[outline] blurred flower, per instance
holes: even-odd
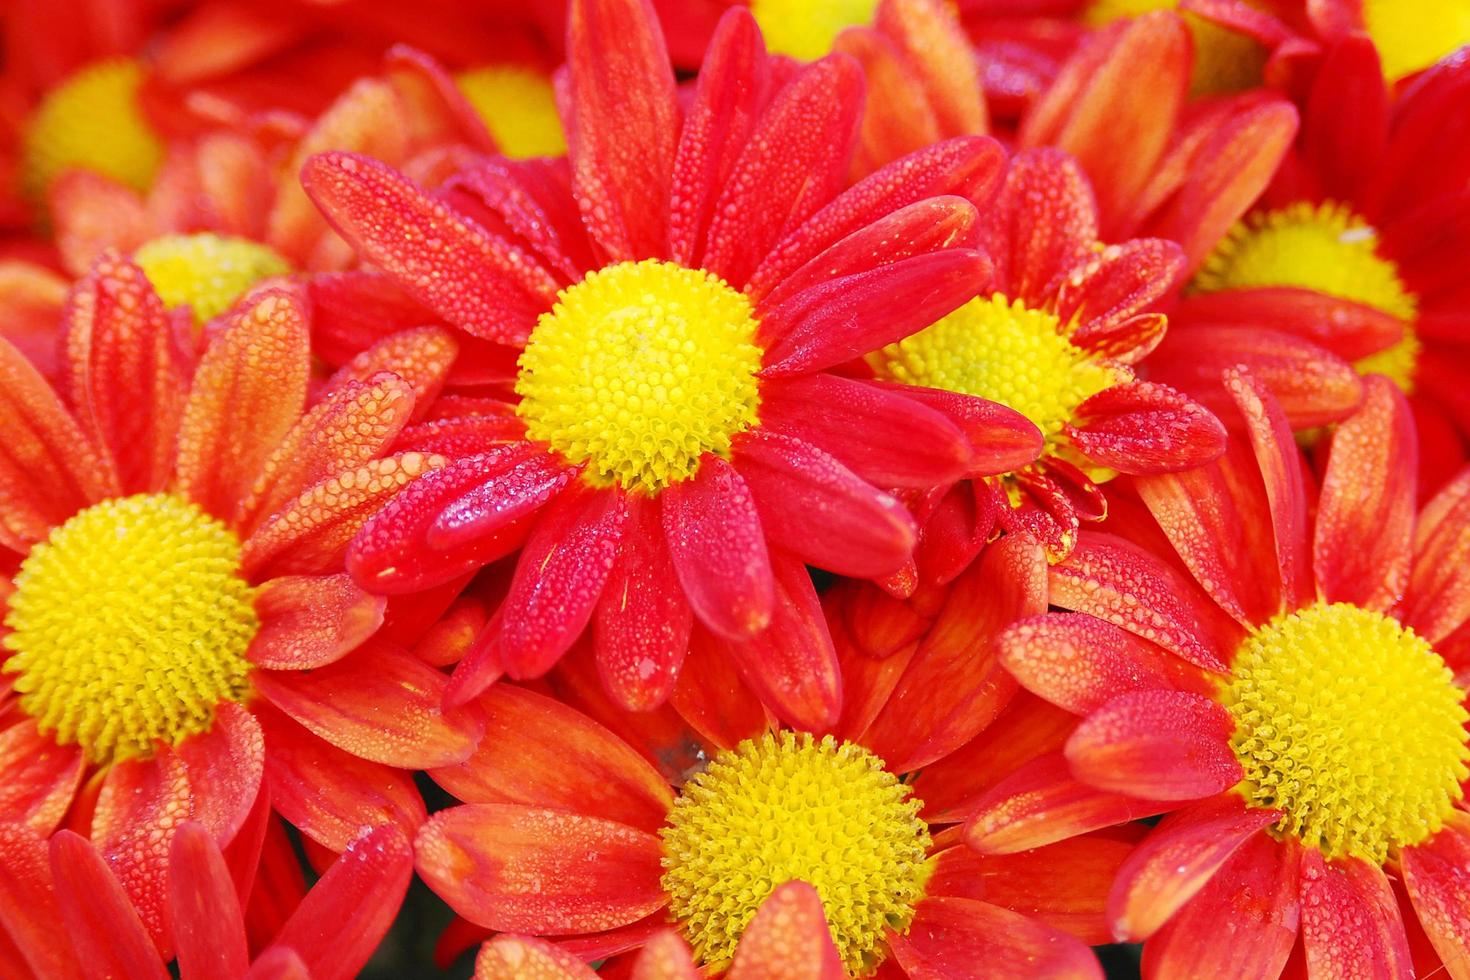
[[[581,0],[571,8],[570,162],[493,160],[454,177],[437,199],[376,160],[330,153],[309,160],[304,176],[309,193],[363,259],[449,323],[518,355],[513,402],[489,402],[405,434],[399,445],[458,457],[368,522],[351,549],[348,568],[367,589],[401,594],[441,583],[522,549],[505,604],[458,672],[451,701],[468,700],[503,671],[516,679],[541,676],[592,623],[605,683],[621,704],[642,710],[668,698],[692,634],[715,639],[783,716],[821,729],[840,711],[840,678],[804,562],[860,577],[888,574],[906,562],[916,535],[911,517],[881,486],[928,487],[966,474],[1003,472],[1035,457],[1035,427],[1010,409],[956,396],[963,425],[891,388],[830,370],[932,322],[968,300],[988,263],[974,250],[976,209],[954,192],[987,198],[1003,167],[998,145],[977,137],[944,142],[889,166],[844,192],[862,85],[854,62],[839,55],[793,71],[768,59],[748,13],[727,13],[681,126],[671,70],[643,4],[627,0]]]
[[[1300,935],[1307,971],[1382,976],[1429,975],[1470,955],[1470,919],[1461,900],[1470,881],[1470,815],[1463,811],[1469,756],[1464,684],[1470,679],[1470,577],[1459,557],[1470,544],[1470,472],[1461,476],[1415,516],[1416,438],[1406,399],[1387,379],[1368,377],[1363,407],[1334,431],[1317,495],[1278,403],[1248,374],[1230,372],[1226,382],[1239,414],[1230,452],[1219,462],[1185,474],[1142,477],[1134,482],[1151,519],[1119,526],[1133,539],[1087,533],[1069,560],[1053,569],[1050,602],[1067,611],[1022,621],[999,639],[1000,657],[1024,686],[1085,719],[1067,741],[1063,762],[995,795],[972,819],[967,839],[984,854],[1014,848],[1014,824],[1071,800],[1069,811],[1084,829],[1115,822],[1121,810],[1169,813],[1122,867],[1109,900],[1109,924],[1119,940],[1145,940],[1144,970],[1164,975],[1279,975]],[[1429,943],[1411,944],[1402,913],[1411,908]],[[1071,780],[1094,788],[1085,807],[1063,789]]]
[[[171,928],[177,947],[177,975],[184,980],[241,980],[246,977],[297,977],[312,980],[351,980],[365,964],[395,917],[412,875],[412,851],[400,830],[386,826],[362,831],[314,885],[263,950],[251,957],[242,905],[257,881],[252,866],[241,872],[221,852],[210,829],[192,820],[181,823],[168,846],[167,890],[170,898]],[[166,980],[171,974],[113,869],[89,840],[63,829],[48,841],[24,828],[0,824],[0,841],[6,897],[0,904],[0,930],[7,931],[21,959],[6,976],[59,980],[88,977],[125,977],[131,980]]]
[[[137,265],[108,252],[72,291],[65,310],[65,398],[12,346],[0,340],[0,425],[7,435],[0,463],[0,602],[5,659],[0,665],[0,818],[47,834],[66,819],[89,835],[117,872],[161,950],[168,943],[162,879],[170,833],[182,818],[199,819],[222,843],[232,839],[265,780],[281,813],[321,844],[340,850],[363,823],[397,821],[412,830],[424,807],[404,769],[449,763],[466,756],[479,731],[470,715],[440,713],[445,678],[390,643],[374,639],[386,602],[359,589],[341,568],[347,543],[365,518],[411,479],[444,461],[418,451],[383,455],[394,437],[441,384],[453,345],[433,328],[371,353],[334,377],[308,408],[308,330],[303,294],[292,286],[263,284],[221,320],[196,364],[189,318],[171,317]]]

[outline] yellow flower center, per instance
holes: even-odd
[[[818,59],[829,53],[838,34],[845,28],[872,23],[879,0],[751,0],[750,8],[763,33],[768,49],[772,52],[807,61]]]
[[[1297,202],[1279,210],[1252,213],[1235,225],[1207,259],[1192,286],[1198,292],[1267,287],[1301,287],[1370,306],[1406,321],[1404,336],[1396,345],[1359,361],[1356,366],[1361,373],[1384,373],[1411,394],[1420,344],[1410,325],[1417,314],[1417,299],[1402,282],[1396,264],[1377,253],[1377,232],[1344,205],[1334,202],[1316,204]]]
[[[1392,82],[1423,69],[1470,42],[1470,5],[1463,0],[1363,0],[1363,16],[1367,30],[1379,51],[1385,76]]]
[[[561,291],[551,312],[542,314],[519,361],[516,391],[522,399],[517,408],[531,439],[543,442],[571,463],[587,463],[586,476],[594,485],[644,489],[651,494],[695,476],[702,453],[729,456],[732,437],[757,423],[761,353],[755,342],[757,326],[749,299],[712,274],[656,260],[620,263],[588,274],[582,281]]]
[[[999,402],[1025,415],[1042,431],[1049,453],[1062,448],[1062,430],[1085,399],[1123,380],[1114,371],[1071,342],[1058,318],[1048,311],[1028,308],[1021,300],[1010,301],[998,293],[987,299],[980,296],[923,330],[868,357],[877,376],[899,382],[948,390]]]
[[[1252,38],[1228,29],[1185,10],[1181,16],[1192,36],[1194,51],[1194,63],[1191,81],[1191,93],[1196,96],[1240,91],[1260,84],[1267,56],[1266,49]],[[1103,26],[1117,20],[1159,10],[1176,10],[1179,0],[1093,0],[1084,11],[1084,20],[1091,26]]]
[[[14,654],[0,669],[13,674],[22,709],[61,744],[79,744],[93,763],[148,756],[158,741],[174,744],[211,728],[217,703],[241,700],[248,691],[246,650],[258,628],[251,587],[239,576],[240,542],[225,525],[181,497],[163,493],[110,499],[79,512],[35,546],[21,564],[5,623],[12,631],[2,642]]]
[[[251,240],[208,233],[165,235],[152,240],[137,249],[133,257],[168,309],[186,305],[191,307],[196,325],[202,324],[226,311],[251,287],[264,278],[289,274],[291,270],[289,263],[269,247]]]
[[[1294,835],[1330,859],[1350,855],[1382,863],[1393,848],[1415,845],[1438,831],[1462,794],[1458,784],[1467,777],[1466,713],[1449,669],[1426,641],[1391,618],[1349,603],[1319,604],[1277,617],[1253,632],[1235,654],[1231,679],[1219,696],[1237,723],[1231,744],[1246,774],[1237,789],[1251,805],[1285,812],[1275,830]]]
[[[484,121],[505,156],[518,159],[542,156],[559,156],[566,153],[567,147],[550,77],[528,68],[515,65],[491,65],[459,73],[454,77],[458,86]]]
[[[909,788],[885,769],[882,760],[855,744],[786,731],[745,742],[716,756],[706,770],[687,782],[661,833],[664,841],[663,886],[670,897],[670,910],[701,962],[718,969],[729,962],[745,927],[774,888],[794,878],[811,883],[821,897],[835,943],[850,973],[870,975],[882,961],[884,929],[907,930],[931,870],[925,860],[931,837]]]
[[[142,113],[137,97],[145,72],[138,62],[126,59],[108,59],[84,67],[46,95],[29,120],[24,137],[23,181],[27,194],[40,199],[54,179],[67,169],[80,168],[97,172],[139,190],[147,190],[164,156],[164,146]]]

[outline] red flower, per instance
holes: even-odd
[[[1073,556],[1053,570],[1050,602],[1066,611],[1019,622],[999,642],[1003,662],[1029,690],[1085,717],[1060,755],[998,787],[972,818],[968,840],[983,853],[1008,852],[1036,839],[1015,829],[1061,808],[1081,830],[1152,812],[1169,813],[1122,868],[1109,900],[1109,922],[1119,939],[1144,940],[1146,974],[1278,976],[1300,937],[1308,972],[1381,976],[1428,975],[1440,960],[1454,973],[1470,952],[1470,918],[1462,898],[1470,884],[1470,815],[1464,811],[1469,755],[1464,685],[1470,677],[1470,575],[1460,557],[1470,545],[1470,473],[1463,474],[1415,516],[1416,439],[1403,395],[1383,378],[1367,378],[1364,405],[1333,434],[1317,495],[1280,407],[1258,381],[1231,371],[1226,381],[1241,423],[1223,460],[1189,473],[1138,478],[1137,490],[1151,518],[1119,524],[1132,539],[1086,534]],[[1411,909],[1429,942],[1411,940],[1400,909]]]
[[[313,980],[350,980],[366,963],[396,915],[412,875],[412,852],[400,830],[382,826],[357,835],[299,903],[263,950],[251,958],[242,904],[253,887],[260,887],[253,865],[242,870],[226,862],[210,830],[196,821],[181,823],[167,848],[172,931],[177,941],[178,975],[184,980],[242,980],[247,977],[309,977]],[[5,962],[7,976],[69,980],[87,977],[125,977],[131,980],[165,980],[171,975],[112,868],[89,841],[69,831],[60,831],[48,841],[23,828],[0,824],[0,877],[6,888],[0,903],[0,928],[8,931],[20,962]]]
[[[929,324],[966,300],[989,266],[973,245],[975,208],[950,192],[986,197],[998,180],[1002,154],[992,141],[976,138],[944,142],[894,164],[842,193],[858,121],[862,76],[841,54],[797,70],[768,58],[748,12],[726,14],[687,112],[681,113],[656,23],[641,0],[580,0],[571,8],[569,163],[492,161],[456,177],[439,201],[381,163],[342,153],[310,160],[303,176],[311,195],[361,256],[454,326],[521,350],[513,382],[519,403],[482,403],[476,413],[406,432],[399,445],[460,457],[367,523],[348,556],[352,574],[373,591],[409,592],[448,580],[522,548],[506,602],[459,674],[454,699],[470,698],[503,670],[516,679],[544,674],[591,623],[605,683],[621,704],[646,709],[668,698],[692,635],[718,643],[782,716],[822,729],[841,711],[837,663],[804,562],[863,577],[888,574],[906,561],[915,536],[908,513],[877,486],[929,486],[968,473],[1001,472],[1032,459],[1038,442],[1034,427],[1009,409],[966,398],[963,426],[898,391],[829,370]]]
[[[457,912],[485,929],[542,937],[578,961],[606,958],[640,947],[672,922],[708,969],[727,967],[765,896],[787,880],[803,880],[817,888],[838,954],[849,972],[955,970],[960,974],[1098,976],[1096,963],[1083,943],[1104,941],[1101,898],[1131,846],[1127,836],[1078,836],[1063,827],[1046,846],[1019,857],[984,858],[952,843],[950,831],[983,792],[1033,755],[1058,750],[1076,719],[1023,694],[1007,707],[1016,688],[983,645],[965,642],[968,622],[989,630],[1046,609],[1045,578],[1036,543],[1015,535],[988,551],[936,628],[883,662],[860,653],[846,634],[854,620],[834,620],[848,686],[845,713],[829,735],[780,727],[717,651],[695,649],[668,707],[631,714],[606,701],[589,657],[570,657],[548,680],[568,704],[506,683],[493,686],[481,699],[490,734],[465,764],[433,770],[430,776],[466,804],[432,815],[415,842],[419,874]]]
[[[479,731],[473,715],[440,712],[445,678],[375,634],[384,616],[384,600],[361,591],[341,569],[346,545],[368,513],[442,459],[413,451],[384,456],[388,444],[441,385],[454,345],[442,331],[426,330],[369,353],[327,383],[317,404],[306,406],[310,361],[303,295],[287,286],[256,290],[224,319],[196,365],[184,349],[193,343],[187,326],[168,316],[138,266],[109,253],[73,290],[66,312],[66,401],[8,344],[0,341],[0,426],[7,435],[0,457],[0,720],[0,818],[47,834],[62,823],[85,830],[122,879],[161,951],[170,948],[162,880],[169,837],[181,819],[198,819],[221,843],[232,839],[266,782],[276,809],[322,845],[340,850],[365,823],[397,822],[412,830],[425,812],[405,769],[452,763],[468,754]]]

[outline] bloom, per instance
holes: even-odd
[[[646,6],[629,0],[579,0],[570,24],[571,163],[492,161],[454,177],[438,201],[383,164],[350,154],[324,154],[309,162],[303,176],[311,196],[362,257],[451,324],[519,351],[512,402],[477,404],[476,413],[414,429],[399,444],[459,457],[371,519],[352,547],[348,566],[365,588],[412,593],[522,549],[505,603],[457,674],[454,698],[470,698],[503,671],[515,679],[540,676],[592,625],[604,682],[621,704],[644,709],[666,700],[693,634],[714,636],[778,713],[823,728],[841,711],[837,665],[803,562],[855,575],[885,575],[904,563],[915,539],[910,516],[880,486],[928,486],[970,472],[1002,472],[1035,456],[1036,429],[1011,410],[966,398],[964,426],[894,390],[829,370],[929,323],[961,304],[988,265],[973,249],[975,209],[955,193],[987,197],[1002,168],[999,148],[982,137],[948,141],[893,164],[842,193],[857,125],[862,80],[851,59],[838,55],[796,70],[782,86],[748,12],[727,12],[682,124],[665,52]]]
[[[432,778],[466,804],[433,814],[415,841],[420,876],[459,913],[484,928],[543,937],[579,960],[601,958],[639,947],[671,920],[706,968],[727,967],[765,897],[787,880],[804,880],[817,890],[838,953],[848,971],[865,976],[876,970],[983,969],[999,975],[1095,976],[1096,963],[1077,937],[1102,938],[1099,899],[1130,845],[1124,840],[1082,836],[1016,859],[987,860],[949,842],[944,829],[962,819],[971,800],[1011,766],[1059,741],[1075,720],[1030,698],[1003,712],[1015,688],[983,641],[971,640],[966,627],[977,623],[983,635],[1046,607],[1044,566],[1036,542],[1014,535],[986,552],[936,626],[886,662],[869,657],[844,636],[853,620],[834,620],[849,687],[844,716],[829,734],[779,726],[721,655],[696,647],[671,701],[644,726],[606,703],[586,658],[572,657],[549,676],[561,702],[508,683],[493,686],[480,699],[491,735],[465,764],[431,771]]]
[[[1368,377],[1364,405],[1333,433],[1318,495],[1313,493],[1281,408],[1250,375],[1233,371],[1225,379],[1241,423],[1224,460],[1189,473],[1138,478],[1138,494],[1157,525],[1121,524],[1129,538],[1090,535],[1053,574],[1051,603],[1069,611],[1021,621],[1000,642],[1002,660],[1029,690],[1085,717],[1058,758],[984,801],[967,832],[982,853],[1016,846],[1014,825],[1064,802],[1081,828],[1113,822],[1125,808],[1169,813],[1121,868],[1109,900],[1109,920],[1117,937],[1145,941],[1145,973],[1279,975],[1299,936],[1308,969],[1404,977],[1414,971],[1401,909],[1412,909],[1440,960],[1460,964],[1470,949],[1470,925],[1462,901],[1470,850],[1470,817],[1463,809],[1468,768],[1465,626],[1470,582],[1456,556],[1470,538],[1467,473],[1415,514],[1415,433],[1404,396],[1383,377]]]
[[[473,715],[440,712],[444,677],[375,634],[384,616],[385,601],[358,589],[342,569],[344,547],[368,513],[441,459],[415,452],[384,454],[395,435],[440,385],[454,348],[442,331],[430,330],[370,353],[326,384],[320,401],[308,408],[309,336],[302,292],[288,285],[257,288],[224,319],[196,363],[139,267],[109,252],[71,292],[65,318],[66,402],[10,344],[0,342],[0,419],[7,437],[0,461],[0,610],[5,658],[0,665],[0,778],[4,819],[48,834],[70,813],[121,878],[161,951],[170,948],[162,883],[170,834],[182,819],[198,819],[221,843],[231,840],[266,782],[275,808],[321,844],[340,850],[365,823],[398,822],[412,830],[424,811],[405,769],[464,758],[478,733]]]

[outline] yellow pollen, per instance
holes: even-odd
[[[1237,723],[1231,744],[1246,774],[1237,789],[1252,806],[1283,810],[1276,832],[1292,834],[1330,859],[1352,855],[1382,864],[1393,849],[1417,844],[1437,832],[1462,795],[1459,784],[1469,773],[1464,693],[1454,686],[1451,672],[1430,645],[1410,629],[1379,613],[1346,603],[1318,604],[1276,617],[1253,632],[1236,652],[1232,676],[1218,695]]]
[[[14,654],[0,669],[13,674],[22,709],[61,744],[79,744],[94,764],[147,756],[159,740],[172,745],[211,728],[218,702],[241,700],[248,691],[246,650],[258,628],[251,587],[239,576],[240,542],[226,526],[183,498],[164,493],[110,499],[77,513],[32,549],[20,566],[5,623],[12,631],[2,642]]]
[[[1394,81],[1425,68],[1470,42],[1470,5],[1463,0],[1363,0],[1363,15],[1367,31],[1379,52],[1385,76]]]
[[[1267,50],[1254,39],[1226,28],[1188,11],[1182,11],[1181,16],[1192,37],[1194,52],[1194,64],[1191,79],[1191,94],[1197,96],[1241,91],[1259,85],[1267,58]],[[1177,10],[1179,0],[1092,0],[1083,13],[1083,20],[1091,26],[1100,27],[1126,17],[1134,17],[1157,10]]]
[[[1025,415],[1042,431],[1049,453],[1063,447],[1062,430],[1085,399],[1126,379],[1071,342],[1057,316],[1044,310],[1032,309],[1019,300],[1012,302],[998,293],[989,298],[979,297],[923,330],[868,357],[877,376],[896,381],[958,392],[999,402]]]
[[[931,872],[925,858],[932,839],[909,787],[885,770],[880,758],[852,743],[783,730],[723,751],[683,788],[661,833],[664,845],[662,886],[670,897],[670,910],[700,961],[718,970],[728,963],[746,925],[774,888],[796,878],[810,883],[820,894],[835,943],[850,973],[869,976],[882,961],[884,929],[907,930]]]
[[[267,246],[248,239],[205,233],[161,236],[137,248],[133,257],[169,310],[186,304],[191,307],[196,325],[202,324],[226,311],[249,289],[262,279],[289,274],[291,269],[287,261]]]
[[[806,61],[818,59],[829,53],[838,34],[846,28],[872,23],[879,0],[751,0],[750,9],[760,27],[768,48],[771,52]]]
[[[541,316],[521,357],[515,391],[522,397],[518,409],[531,439],[545,443],[570,462],[588,464],[584,475],[595,485],[641,488],[651,494],[696,475],[702,453],[729,456],[732,437],[757,423],[761,353],[755,342],[757,326],[749,299],[712,274],[656,260],[620,263],[589,274],[580,282],[561,291],[552,310]]]
[[[545,74],[517,65],[491,65],[459,73],[454,80],[488,127],[504,156],[518,159],[543,156],[562,156],[567,150],[564,133],[555,100],[551,79]]]
[[[85,66],[47,94],[28,121],[24,138],[23,182],[27,193],[37,199],[43,197],[51,182],[65,170],[77,168],[95,171],[140,191],[148,188],[164,156],[164,145],[145,118],[137,98],[145,73],[140,63],[126,59],[109,59]]]
[[[1296,202],[1280,210],[1252,213],[1235,225],[1203,264],[1191,287],[1199,292],[1268,287],[1301,287],[1373,307],[1405,321],[1405,337],[1395,346],[1359,361],[1356,367],[1361,373],[1384,373],[1410,394],[1420,345],[1411,325],[1417,315],[1417,299],[1405,286],[1394,263],[1377,253],[1378,233],[1343,204]]]

